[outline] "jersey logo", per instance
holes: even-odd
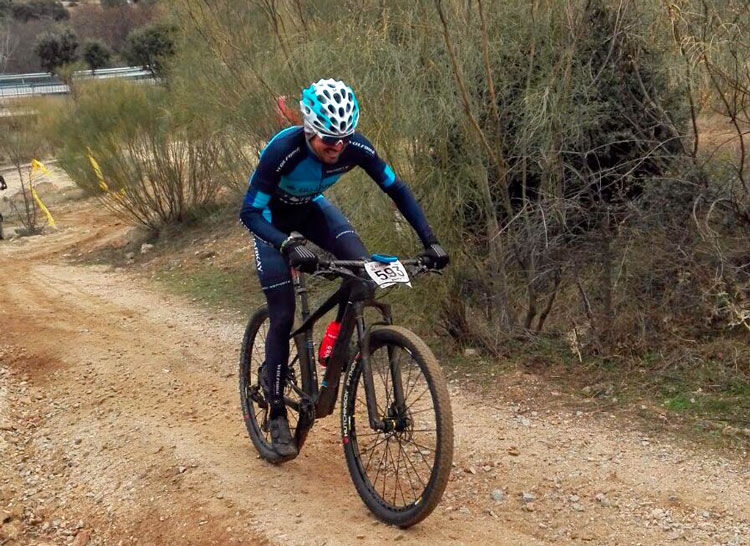
[[[281,172],[281,171],[287,162],[295,155],[300,152],[301,148],[302,147],[297,147],[288,154],[279,164],[276,170],[277,173]]]
[[[352,140],[348,145],[353,146],[362,149],[374,157],[375,153],[374,149],[361,143],[354,140]]]
[[[343,165],[345,166],[338,167],[334,169],[326,170],[325,173],[327,175],[349,170],[353,167],[350,165]]]

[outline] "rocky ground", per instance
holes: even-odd
[[[0,545],[125,544],[406,544],[523,545],[546,544],[656,545],[665,544],[750,545],[750,473],[747,452],[719,452],[653,432],[647,435],[621,414],[587,410],[586,404],[565,398],[533,373],[514,372],[498,377],[494,394],[478,396],[461,378],[453,377],[450,384],[456,434],[455,463],[444,499],[429,519],[406,531],[377,522],[359,499],[347,473],[335,416],[317,422],[300,457],[278,468],[257,459],[242,422],[236,385],[236,368],[244,317],[227,312],[207,311],[186,300],[165,293],[128,269],[75,265],[69,258],[119,241],[127,228],[90,202],[80,201],[57,208],[58,231],[0,244]]]

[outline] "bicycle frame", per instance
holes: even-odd
[[[392,325],[391,305],[374,301],[374,284],[364,279],[346,279],[336,291],[314,311],[309,311],[308,292],[304,276],[293,270],[293,280],[295,291],[301,302],[302,325],[290,334],[290,338],[295,339],[298,349],[303,346],[303,352],[300,356],[300,366],[307,366],[312,378],[312,392],[307,393],[314,405],[316,418],[332,414],[334,410],[341,376],[349,363],[349,345],[355,330],[357,335],[357,348],[361,363],[370,425],[375,430],[386,430],[390,425],[378,417],[374,383],[369,358],[369,344],[371,328],[378,325]],[[342,302],[347,302],[341,324],[341,328],[330,357],[322,381],[318,384],[312,332],[313,325],[326,313]],[[375,307],[383,317],[383,321],[365,325],[364,313],[365,307]],[[393,360],[391,359],[392,376],[399,378],[394,386],[396,399],[399,406],[403,406],[403,393],[400,383],[400,374],[395,373]]]

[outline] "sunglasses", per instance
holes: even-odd
[[[342,137],[324,136],[319,136],[323,143],[330,146],[338,146],[340,142],[340,144],[344,146],[348,144],[351,140],[351,136]]]

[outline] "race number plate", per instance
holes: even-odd
[[[409,277],[403,265],[399,260],[388,263],[383,263],[375,261],[370,261],[365,264],[365,269],[370,277],[381,288],[385,288],[399,283],[406,284],[411,287]]]

